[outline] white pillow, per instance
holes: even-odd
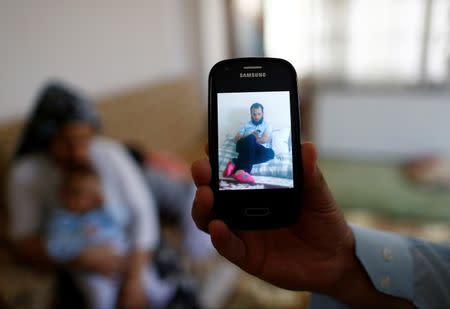
[[[272,131],[272,148],[275,154],[285,154],[289,153],[290,130],[290,128],[283,128],[281,129],[277,129]]]

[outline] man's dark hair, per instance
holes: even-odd
[[[251,111],[253,109],[258,109],[260,108],[264,113],[264,108],[262,104],[258,103],[255,103],[251,105],[250,110]]]

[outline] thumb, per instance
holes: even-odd
[[[302,155],[304,178],[303,203],[305,210],[307,209],[319,212],[326,212],[335,210],[337,206],[324,177],[317,165],[317,152],[315,144],[308,142],[302,144]]]

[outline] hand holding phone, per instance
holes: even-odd
[[[277,229],[253,231],[234,231],[221,220],[213,219],[212,210],[215,201],[210,184],[212,177],[210,162],[206,159],[195,162],[192,167],[193,178],[198,188],[192,211],[192,215],[195,222],[200,229],[209,232],[213,244],[220,254],[245,271],[279,287],[292,290],[304,290],[315,291],[335,296],[343,300],[349,300],[339,296],[351,284],[355,295],[367,295],[366,290],[371,284],[364,281],[366,275],[361,266],[354,255],[354,241],[352,232],[329,190],[317,165],[317,156],[315,148],[312,143],[304,143],[302,147],[302,156],[304,168],[304,178],[305,194],[301,197],[303,206],[301,215],[296,217],[293,224],[287,227]],[[288,201],[279,200],[278,205],[282,205]],[[232,202],[228,207],[235,207]]]
[[[196,161],[192,167],[193,178],[198,188],[192,210],[193,219],[200,229],[209,232],[213,244],[220,254],[247,272],[284,289],[312,291],[327,295],[351,306],[364,307],[379,304],[383,307],[409,308],[413,305],[406,300],[382,293],[375,288],[355,253],[355,241],[353,233],[336,203],[317,165],[317,153],[312,143],[305,143],[300,147],[298,100],[295,72],[289,64],[278,59],[249,58],[220,62],[211,71],[209,89],[209,160]],[[245,178],[237,185],[227,183],[220,175],[243,175],[247,171],[254,172],[255,178],[264,171],[257,173],[252,171],[252,165],[262,161],[255,160],[248,166],[243,166],[241,158],[233,158],[223,167],[219,153],[234,153],[226,146],[235,144],[226,140],[221,144],[219,136],[225,136],[220,128],[227,127],[227,121],[240,116],[226,112],[228,107],[234,107],[231,99],[241,98],[239,102],[257,98],[266,101],[265,105],[257,101],[250,106],[251,119],[240,128],[235,146],[238,153],[262,156],[269,165],[274,151],[269,143],[261,147],[255,146],[254,126],[263,126],[265,135],[275,139],[267,111],[263,107],[275,96],[280,104],[272,114],[283,114],[283,105],[288,91],[290,111],[289,119],[292,148],[292,182],[285,182],[283,186],[273,187],[246,185]],[[246,82],[236,80],[236,73],[246,68],[256,71],[238,74],[241,78],[272,77],[265,80]],[[273,123],[287,123],[281,119]],[[222,69],[230,73],[222,75]],[[266,68],[268,72],[257,71]]]

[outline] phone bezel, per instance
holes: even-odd
[[[209,74],[208,109],[208,141],[212,176],[210,184],[214,194],[213,216],[223,220],[230,226],[237,229],[261,229],[282,227],[293,223],[298,217],[301,206],[301,195],[303,187],[303,173],[301,161],[300,102],[298,90],[297,74],[293,66],[285,60],[274,58],[237,58],[222,61],[213,66]],[[217,94],[229,92],[251,92],[254,91],[289,91],[290,97],[291,131],[293,163],[293,177],[294,187],[285,189],[243,190],[219,190],[218,151],[218,119]],[[247,209],[257,207],[262,209],[269,208],[268,214],[264,216],[248,216]],[[252,78],[240,78],[240,73],[264,72],[266,77]],[[262,67],[259,69],[244,69],[243,67]]]

